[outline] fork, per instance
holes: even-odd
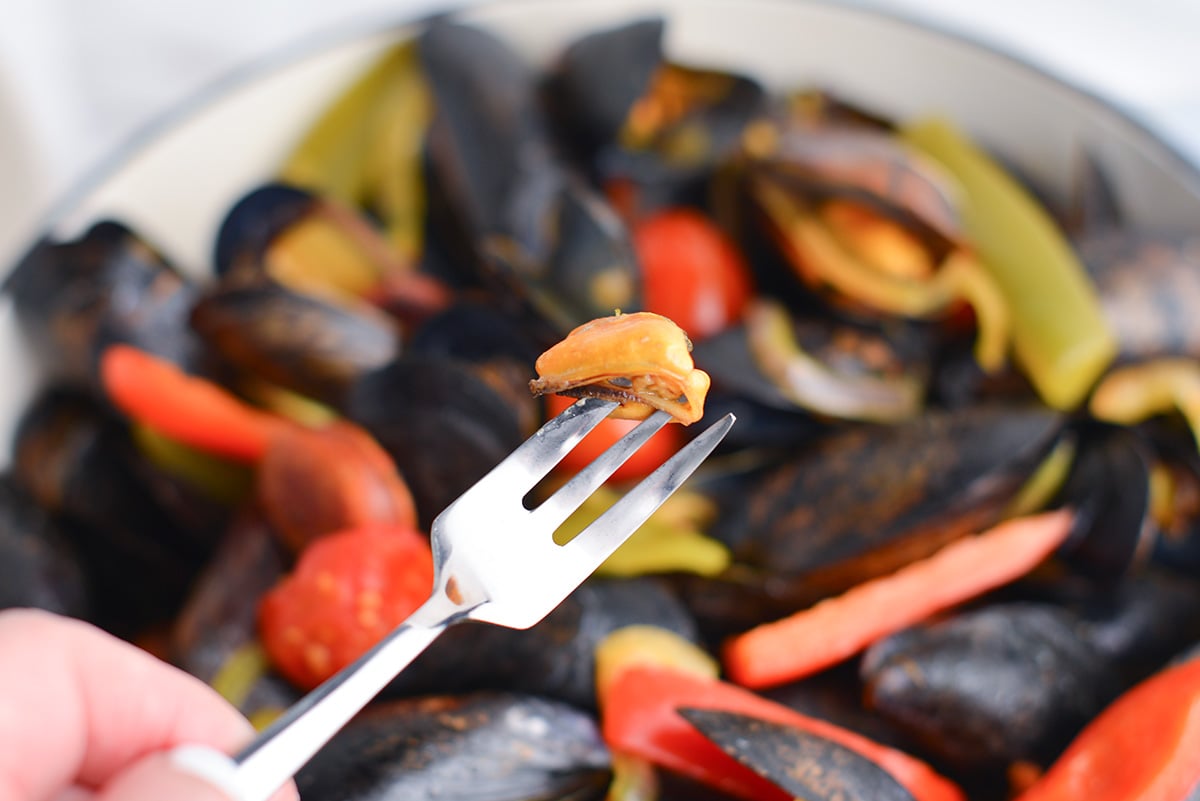
[[[657,410],[532,510],[522,500],[588,432],[618,405],[610,400],[582,399],[551,420],[449,506],[432,522],[431,538],[435,569],[433,593],[410,617],[365,654],[304,697],[233,757],[202,745],[184,745],[170,753],[176,766],[209,782],[237,801],[266,801],[327,742],[450,625],[469,619],[520,629],[534,625],[553,610],[638,528],[710,454],[734,423],[734,415],[727,414],[656,469],[574,538],[560,546],[552,536],[564,520],[671,418]]]

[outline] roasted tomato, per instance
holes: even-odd
[[[684,331],[668,318],[649,312],[618,314],[597,319],[578,327],[539,357],[535,365],[539,378],[529,383],[534,395],[563,394],[578,397],[596,397],[621,402],[613,416],[626,419],[645,419],[656,409],[665,411],[684,424],[689,424],[701,418],[710,380],[708,374],[695,368],[691,355],[691,343]]]
[[[753,292],[749,269],[735,246],[716,225],[699,212],[684,208],[673,208],[659,212],[638,223],[634,230],[635,249],[642,268],[644,305],[646,309],[674,320],[697,341],[712,336],[740,320]]]
[[[313,542],[301,556],[294,571],[263,597],[259,610],[260,631],[264,647],[276,668],[299,688],[312,689],[362,654],[410,615],[430,596],[433,584],[433,558],[426,538],[415,529],[401,526],[368,526],[330,535]]]

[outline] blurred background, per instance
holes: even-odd
[[[6,21],[0,28],[0,264],[6,265],[54,203],[150,123],[189,98],[291,44],[470,4],[475,0],[219,0],[185,4],[132,0],[5,0]],[[934,24],[1004,49],[1113,102],[1155,129],[1186,156],[1200,163],[1200,51],[1194,39],[1200,28],[1200,1],[1186,0],[1012,0],[1006,3],[965,3],[960,0],[826,0],[874,8]]]

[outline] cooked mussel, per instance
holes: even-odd
[[[347,417],[365,427],[395,460],[414,497],[421,526],[425,529],[441,511],[519,445],[528,434],[520,425],[530,415],[515,405],[516,397],[498,392],[466,362],[412,355],[359,377],[348,390],[344,407]],[[528,405],[534,402],[526,391],[520,401]]]
[[[296,777],[300,793],[308,801],[366,801],[401,798],[446,801],[524,801],[568,799],[575,801],[603,797],[609,775],[609,755],[592,718],[562,703],[511,693],[483,693],[456,697],[438,696],[379,703],[369,707],[330,741]]]
[[[913,795],[887,771],[860,753],[819,735],[789,726],[727,711],[684,708],[679,714],[728,754],[787,792],[790,796],[808,801],[841,801],[845,799],[870,799],[874,801],[913,801]]]
[[[83,567],[61,523],[53,518],[13,481],[11,475],[0,476],[0,609],[15,607],[35,607],[79,618],[88,618],[90,604],[88,587]]]
[[[88,395],[52,389],[42,395],[20,422],[15,438],[14,479],[45,508],[71,522],[72,542],[80,555],[94,589],[97,621],[123,634],[132,634],[148,623],[168,621],[179,606],[192,578],[205,562],[225,524],[224,510],[176,479],[163,475],[138,452],[127,428]]]
[[[703,416],[705,399],[710,383],[709,375],[695,367],[691,355],[692,345],[685,332],[669,319],[650,312],[638,312],[595,319],[571,331],[564,340],[544,352],[536,361],[537,379],[530,381],[529,388],[535,395],[558,394],[614,400],[620,404],[612,415],[628,419],[644,419],[655,410],[663,411],[684,424],[694,423]]]
[[[82,385],[95,384],[98,358],[106,347],[117,342],[130,343],[182,366],[197,367],[201,353],[197,340],[186,324],[187,314],[196,297],[197,288],[147,242],[121,223],[103,220],[75,240],[61,241],[43,239],[24,256],[6,282],[22,329],[43,353],[45,365],[63,379]]]
[[[191,324],[204,340],[229,363],[248,375],[254,376],[330,404],[339,405],[348,387],[363,374],[390,363],[401,351],[400,330],[393,320],[364,303],[349,304],[341,300],[299,292],[265,277],[231,274],[202,296],[191,311]]]
[[[928,361],[918,330],[897,322],[884,332],[822,318],[794,318],[783,304],[762,298],[747,308],[744,322],[698,344],[693,355],[700,367],[710,373],[716,386],[734,391],[765,405],[837,419],[893,422],[917,416],[923,407]]]
[[[961,536],[992,524],[1059,436],[1063,422],[1062,416],[1038,407],[979,406],[952,412],[930,412],[915,420],[889,427],[862,426],[831,436],[726,498],[716,531],[726,538],[739,562],[788,582],[793,592],[824,594],[843,591],[859,581],[891,571]]]
[[[551,341],[585,321],[617,309],[636,310],[640,303],[640,284],[627,231],[607,204],[558,160],[539,106],[533,71],[500,40],[478,29],[442,20],[434,22],[422,33],[417,47],[433,92],[436,112],[429,144],[430,160],[440,197],[433,197],[430,210],[446,241],[466,245],[460,257],[495,294],[495,302],[530,311],[544,326],[539,336]]]
[[[1120,690],[1119,678],[1112,665],[1081,633],[1081,621],[1067,610],[1043,604],[1008,604],[989,607],[900,633],[877,643],[866,652],[862,664],[868,704],[921,741],[928,750],[957,765],[998,768],[1020,759],[1045,764]]]

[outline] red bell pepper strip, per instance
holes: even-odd
[[[1200,781],[1200,660],[1192,660],[1164,670],[1128,690],[1085,727],[1049,769],[1038,781],[1017,797],[1017,801],[1183,801]]]
[[[433,557],[426,537],[411,527],[388,525],[371,525],[321,537],[304,550],[293,572],[262,597],[259,608],[259,624],[262,643],[272,663],[284,676],[304,690],[313,688],[361,655],[414,612],[429,596],[433,588]]]
[[[103,387],[111,402],[126,415],[158,432],[199,450],[243,462],[256,462],[263,456],[273,435],[288,423],[280,418],[247,405],[218,385],[187,374],[171,363],[131,346],[119,344],[106,349],[100,360],[100,374]]]
[[[1006,521],[985,532],[953,542],[927,558],[905,566],[894,573],[861,584],[836,597],[829,598],[781,620],[756,627],[729,640],[723,650],[723,664],[728,675],[738,683],[756,689],[786,683],[817,672],[850,657],[874,641],[1013,580],[1033,569],[1054,551],[1069,535],[1074,515],[1065,509]]]
[[[874,761],[906,787],[918,801],[965,801],[961,789],[920,760],[822,720],[812,718],[732,684],[720,680],[653,665],[634,664],[619,673],[609,685],[602,702],[602,732],[609,746],[615,751],[636,756],[729,793],[755,801],[783,801],[790,797],[782,790],[732,758],[681,717],[676,710],[686,707],[736,712],[773,722],[797,727],[837,742]]]

